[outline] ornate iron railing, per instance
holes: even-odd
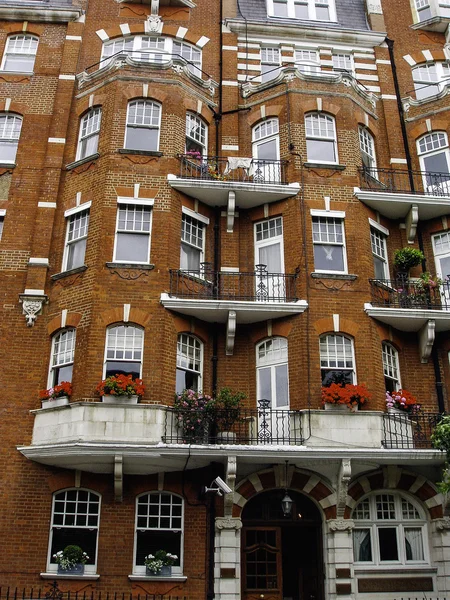
[[[202,263],[200,271],[170,270],[170,296],[180,298],[212,299],[227,300],[282,302],[292,302],[297,300],[296,283],[298,274],[268,273],[265,265],[256,265],[256,272],[221,272],[213,271],[209,263]]]
[[[450,197],[450,173],[438,173],[423,171],[409,170],[387,169],[359,167],[360,189],[393,193],[419,194],[446,197]]]
[[[387,413],[383,415],[383,438],[382,443],[384,447],[396,449],[408,448],[423,449],[432,449],[431,436],[436,426],[445,415],[438,413],[425,413],[411,414],[399,411],[398,413]]]
[[[370,279],[371,289],[371,302],[373,306],[395,308],[426,309],[450,310],[450,278],[448,278],[440,285],[426,285],[422,280],[408,280],[401,278],[391,280],[377,279]]]
[[[286,167],[288,161],[282,160],[268,160],[244,158],[239,161],[226,158],[222,158],[207,156],[200,156],[193,153],[191,154],[180,155],[181,170],[180,173],[180,178],[192,178],[213,181],[245,182],[263,184],[287,184],[286,177]]]
[[[182,593],[178,594],[174,594],[172,589],[167,593],[148,593],[142,588],[134,590],[119,591],[121,590],[107,591],[89,589],[89,586],[82,586],[80,591],[67,590],[69,581],[62,581],[63,589],[60,589],[57,580],[59,575],[55,573],[55,581],[49,583],[44,587],[36,587],[23,588],[4,586],[0,587],[0,600],[189,600],[187,596]]]
[[[280,409],[276,410],[269,408],[269,400],[259,400],[259,409],[244,409],[218,410],[208,417],[205,412],[193,409],[176,409],[166,412],[165,431],[163,441],[167,443],[186,444],[226,444],[249,445],[301,445],[304,440],[301,421],[301,411]]]

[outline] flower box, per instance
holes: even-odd
[[[108,395],[106,394],[101,397],[103,403],[112,404],[137,404],[139,400],[139,396],[137,395],[125,396],[127,395]]]
[[[58,567],[58,574],[63,575],[84,575],[85,565],[81,563],[79,563],[68,569],[63,569],[59,564]]]
[[[41,399],[41,407],[44,408],[54,408],[67,405],[69,404],[69,397],[67,396],[60,396],[56,398]]]
[[[324,410],[329,411],[344,411],[348,412],[348,405],[346,404],[337,404],[325,403],[324,406]]]
[[[157,572],[151,571],[147,566],[146,569],[146,574],[147,576],[166,577],[171,577],[172,573],[172,566],[168,565],[165,565],[161,567],[161,569]]]

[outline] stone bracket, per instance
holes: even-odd
[[[413,204],[410,209],[406,217],[405,223],[406,227],[406,232],[408,243],[413,244],[416,234],[417,226],[419,218],[418,205]]]
[[[341,461],[338,480],[337,489],[337,501],[336,505],[337,511],[337,519],[343,519],[346,505],[347,503],[348,488],[351,478],[352,467],[351,466],[351,459],[343,459]]]
[[[349,519],[334,519],[327,522],[328,528],[330,532],[342,531],[346,531],[351,532],[355,525],[354,521]]]
[[[226,482],[228,486],[232,489],[232,493],[225,494],[224,499],[224,516],[227,518],[231,518],[232,516],[234,497],[234,492],[236,479],[237,467],[237,460],[236,456],[232,455],[228,457],[226,471]]]
[[[233,233],[235,214],[235,192],[230,190],[228,195],[227,216],[227,233]]]
[[[430,318],[419,331],[419,341],[421,360],[422,363],[427,363],[430,356],[435,338],[435,321]]]
[[[114,455],[114,493],[116,502],[122,502],[123,498],[123,455],[119,454]]]
[[[37,317],[42,311],[43,305],[48,303],[48,296],[44,294],[29,294],[25,293],[23,294],[19,294],[19,301],[22,305],[22,310],[26,320],[26,325],[29,327],[33,327]]]
[[[236,312],[231,310],[230,310],[228,314],[227,328],[226,335],[226,355],[229,356],[233,355],[234,349],[235,338],[236,328]]]

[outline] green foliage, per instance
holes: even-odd
[[[242,402],[247,398],[244,392],[233,392],[230,387],[225,387],[220,389],[216,396],[215,410],[216,414],[216,424],[220,432],[221,431],[230,431],[235,423],[240,420],[240,411],[242,406]]]
[[[408,272],[412,268],[419,265],[425,258],[423,252],[417,249],[410,247],[406,247],[401,249],[397,249],[394,253],[394,265],[399,271],[404,272]]]
[[[445,416],[438,424],[431,436],[431,440],[433,447],[445,452],[447,457],[447,461],[442,474],[443,478],[441,482],[438,483],[438,488],[441,493],[446,494],[450,492],[450,468],[449,464],[450,458],[450,416]]]

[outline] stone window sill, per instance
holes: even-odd
[[[328,169],[341,171],[346,169],[346,165],[315,162],[305,162],[303,166],[306,168],[313,168]]]
[[[69,270],[58,273],[51,276],[51,281],[56,281],[72,275],[86,271],[88,267],[86,265],[82,265],[82,266]]]
[[[356,280],[358,276],[352,274],[328,273],[312,272],[311,275],[312,278],[331,279],[349,280],[352,281]]]
[[[81,575],[67,574],[62,574],[55,572],[44,572],[39,574],[42,579],[60,579],[83,580],[94,581],[99,579],[101,575],[92,573],[92,574],[87,573]]]
[[[10,169],[14,169],[16,167],[16,163],[14,163],[0,162],[0,168]]]
[[[108,262],[104,264],[109,268],[115,268],[132,269],[149,270],[153,270],[156,266],[153,264],[137,263],[128,263],[112,262]]]
[[[128,154],[135,155],[152,156],[159,157],[163,156],[163,153],[159,151],[142,150],[138,150],[122,148],[118,150],[119,155],[120,154]]]
[[[20,71],[14,71],[0,70],[0,75],[4,76],[5,75],[10,75],[14,76],[21,75],[29,76],[30,77],[34,75],[34,71],[30,72]]]
[[[77,167],[92,161],[96,160],[100,157],[100,153],[95,153],[93,154],[80,159],[66,165],[66,170],[68,171],[77,168]]]
[[[152,581],[175,582],[184,582],[187,580],[187,576],[179,575],[173,575],[169,577],[155,576],[146,576],[144,573],[139,575],[128,575],[128,579],[131,581]]]

